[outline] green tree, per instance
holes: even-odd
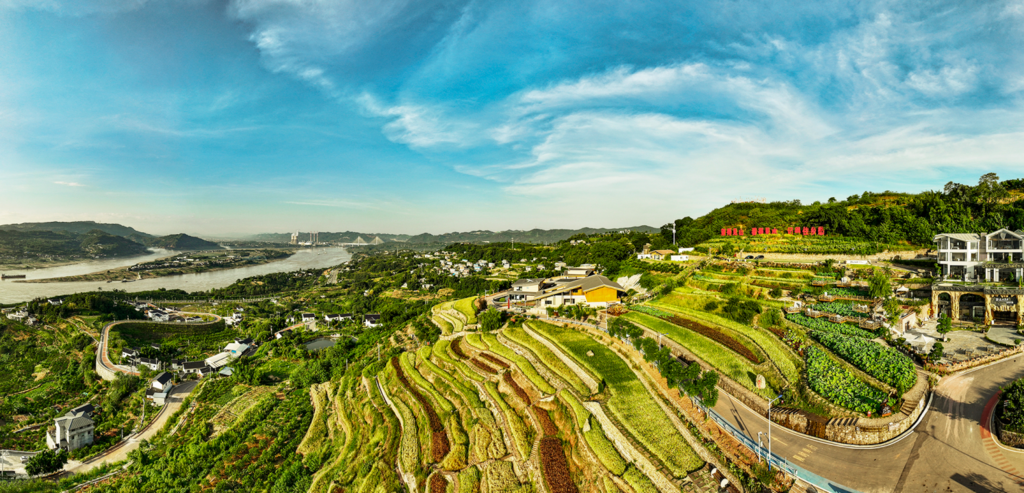
[[[26,472],[32,476],[54,472],[60,470],[67,463],[68,455],[66,451],[62,450],[58,452],[51,450],[47,450],[32,457],[28,462],[26,466]]]
[[[883,272],[877,272],[869,279],[869,295],[873,298],[886,298],[890,296],[892,292],[890,278]]]
[[[935,362],[942,358],[944,352],[944,348],[941,342],[935,342],[932,349],[929,355],[929,359],[933,362]]]
[[[947,333],[952,332],[952,321],[950,317],[945,314],[943,314],[940,318],[937,325],[937,332],[943,335],[945,341]]]
[[[503,320],[502,313],[492,307],[481,314],[479,317],[482,330],[486,332],[492,332],[497,330],[501,327]]]

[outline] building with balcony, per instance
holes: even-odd
[[[998,283],[1017,282],[1024,276],[1024,231],[1013,231],[1004,228],[988,234],[960,233],[938,234],[934,239],[937,245],[938,257],[937,261],[940,267],[939,277],[943,280]]]

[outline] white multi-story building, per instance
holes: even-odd
[[[46,441],[49,448],[54,449],[61,448],[69,451],[78,449],[93,443],[94,437],[93,433],[95,426],[90,414],[94,409],[90,403],[71,410],[65,415],[55,419],[55,426],[53,430],[46,430]]]
[[[1001,282],[1019,280],[1024,274],[1024,231],[1012,231],[1004,228],[988,234],[959,233],[939,234],[934,239],[937,245],[938,257],[942,279],[984,282]]]

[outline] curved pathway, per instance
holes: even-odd
[[[148,440],[158,433],[181,406],[186,396],[191,393],[199,381],[188,381],[173,388],[171,393],[168,397],[166,404],[160,409],[156,418],[145,428],[138,433],[127,438],[119,444],[86,462],[70,461],[65,466],[64,470],[69,473],[76,474],[85,473],[106,463],[112,463],[126,460],[129,453],[137,449],[143,440]]]
[[[773,453],[825,478],[861,492],[965,492],[1024,491],[1024,452],[1012,451],[999,446],[983,424],[989,416],[985,411],[1000,388],[1024,376],[1024,357],[1015,357],[943,379],[936,389],[931,407],[914,430],[891,442],[868,449],[822,441],[776,425],[772,426]],[[758,432],[767,432],[767,420],[722,391],[714,411],[757,442]]]
[[[144,320],[125,320],[108,323],[104,326],[101,332],[100,342],[97,348],[96,370],[104,380],[113,380],[116,373],[122,373],[130,375],[139,375],[139,373],[114,364],[109,358],[108,351],[109,330],[118,324],[135,322],[154,323],[165,323],[175,325],[193,325],[195,324],[172,322],[151,322]],[[203,324],[222,321],[222,317],[216,314],[204,313],[180,312],[180,314],[189,315],[202,315],[215,317],[212,322],[203,322]]]

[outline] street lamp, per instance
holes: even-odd
[[[782,399],[783,395],[781,394],[776,397],[777,398],[769,400],[768,409],[768,463],[769,471],[771,471],[771,455],[772,457],[771,449],[772,445],[771,436],[771,407],[772,403],[778,400]]]

